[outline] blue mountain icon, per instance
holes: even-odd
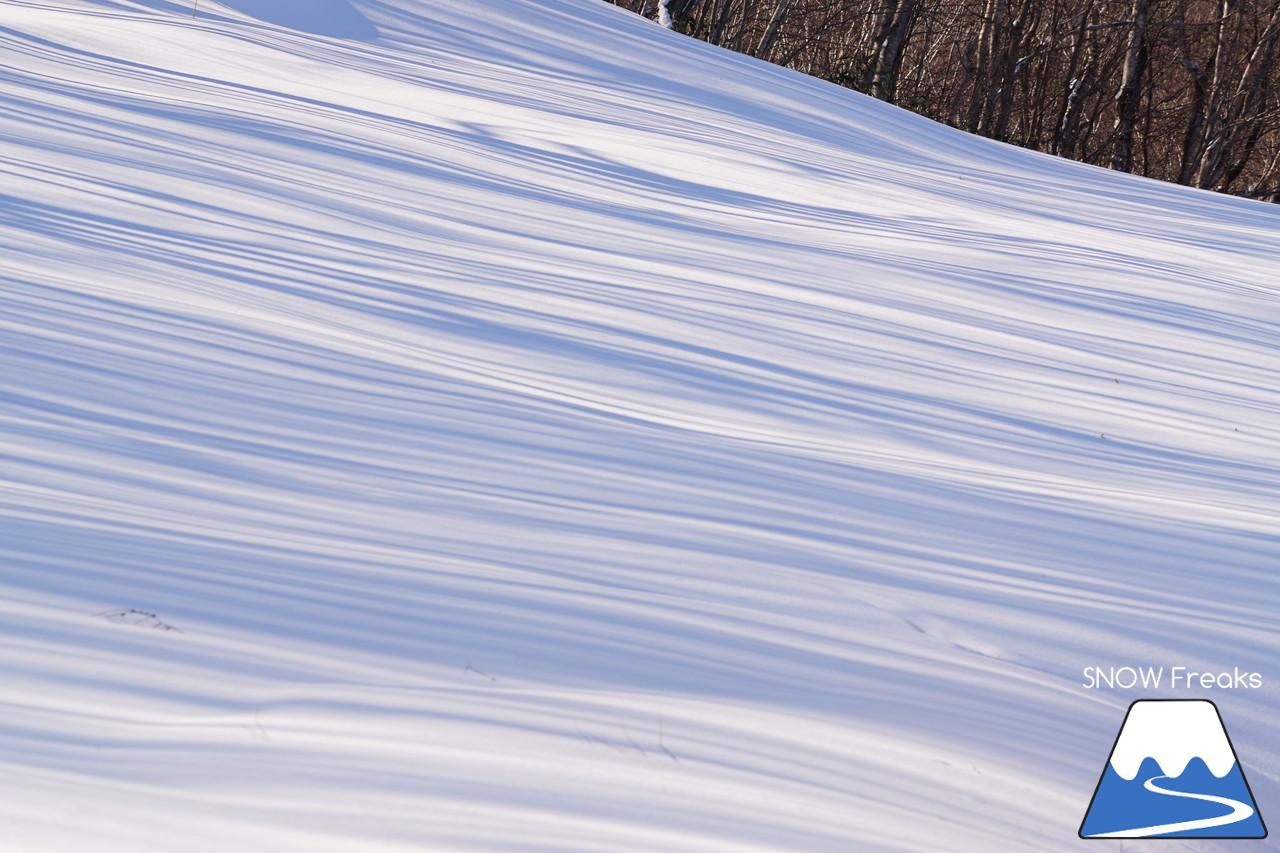
[[[1138,700],[1131,705],[1078,834],[1083,838],[1193,837],[1224,838],[1264,838],[1268,834],[1215,705],[1207,700]]]

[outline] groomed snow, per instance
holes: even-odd
[[[687,39],[592,0],[308,0],[201,0],[198,8],[162,0],[2,0],[0,99],[0,392],[5,480],[0,536],[0,846],[15,853],[519,851],[523,853],[1075,850],[1077,829],[1129,701],[1160,696],[1217,700],[1265,820],[1280,800],[1275,613],[1280,612],[1280,209],[1079,166],[951,131],[862,96]],[[1083,689],[1081,668],[1129,664],[1261,672],[1262,689],[1187,693]]]

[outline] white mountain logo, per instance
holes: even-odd
[[[1139,700],[1131,704],[1079,831],[1081,838],[1199,837],[1204,838],[1264,838],[1268,834],[1215,704],[1207,700]]]

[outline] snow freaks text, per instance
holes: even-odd
[[[1196,670],[1183,666],[1160,667],[1144,666],[1088,666],[1083,668],[1084,681],[1082,686],[1087,689],[1113,688],[1127,689],[1139,686],[1146,690],[1163,688],[1207,690],[1212,689],[1259,689],[1264,685],[1261,673],[1242,671],[1238,666],[1229,671],[1210,672]]]

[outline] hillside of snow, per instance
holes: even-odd
[[[596,0],[308,0],[200,0],[199,7],[162,0],[0,0],[0,481],[0,848],[17,853],[226,852],[780,853],[1070,850],[1129,701],[1158,697],[1215,699],[1264,818],[1280,821],[1280,631],[1280,208],[1115,174],[969,136],[841,88],[701,44]],[[1081,669],[1130,665],[1261,673],[1260,689],[1085,689]],[[1166,842],[1161,851],[1231,849],[1228,841]]]

